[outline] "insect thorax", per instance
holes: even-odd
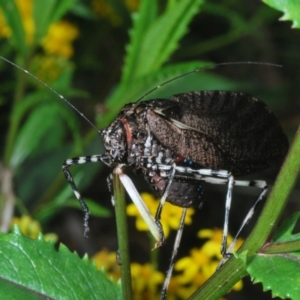
[[[156,192],[161,196],[163,195],[169,180],[169,176],[172,169],[160,170],[157,165],[172,166],[174,162],[180,162],[180,164],[185,165],[184,159],[170,149],[159,142],[154,133],[150,130],[147,119],[147,113],[152,107],[145,102],[142,103],[133,103],[125,105],[114,122],[102,131],[106,153],[106,159],[112,163],[108,164],[112,167],[119,164],[123,164],[137,172],[142,174]],[[198,180],[191,180],[182,175],[176,175],[173,180],[169,190],[167,200],[173,204],[183,207],[196,206],[200,206],[203,201],[203,192],[202,187]]]

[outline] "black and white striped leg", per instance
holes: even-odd
[[[241,181],[237,182],[241,184],[238,185],[246,185],[250,187],[255,187],[262,188],[262,192],[261,193],[257,199],[254,204],[250,209],[244,219],[239,229],[230,245],[229,245],[227,249],[225,249],[225,255],[223,255],[223,258],[219,264],[218,268],[219,268],[225,263],[226,259],[230,257],[239,236],[244,227],[245,227],[250,220],[254,214],[257,206],[261,201],[265,200],[267,192],[268,192],[268,186],[266,182],[264,181],[257,180],[253,181]],[[226,243],[227,245],[227,240]]]
[[[227,257],[228,253],[226,252],[227,246],[228,229],[229,219],[229,215],[231,206],[232,198],[232,193],[234,181],[234,178],[231,174],[228,179],[228,186],[226,198],[225,209],[225,216],[224,220],[223,233],[221,247],[221,253],[223,256],[224,257],[229,258]]]
[[[63,163],[62,168],[64,174],[73,191],[81,206],[84,214],[84,223],[83,221],[84,229],[84,237],[88,238],[87,234],[89,230],[88,221],[90,214],[89,210],[78,190],[71,174],[68,168],[73,165],[83,164],[88,163],[94,163],[102,161],[103,155],[95,155],[91,156],[81,157],[76,158],[68,159]]]
[[[171,165],[169,159],[162,160],[159,158],[144,158],[140,160],[141,165],[149,167],[152,166],[155,170],[159,170],[162,177],[164,172],[169,173],[169,183],[166,191],[168,190],[175,176],[183,176],[187,179],[191,179],[209,183],[212,184],[228,184],[225,207],[225,213],[223,233],[221,248],[221,252],[225,260],[231,256],[231,251],[233,248],[240,233],[244,227],[251,218],[258,203],[263,200],[267,192],[267,185],[265,181],[258,180],[250,181],[234,180],[234,178],[230,172],[226,170],[200,169],[196,169],[184,166],[178,166],[175,164]],[[263,190],[245,218],[228,250],[227,248],[228,227],[229,217],[232,199],[233,185],[240,186],[261,188]],[[156,218],[159,219],[164,202],[168,192],[164,192],[163,198],[156,214]]]
[[[157,209],[155,217],[156,222],[159,222],[160,224],[160,220],[163,207],[166,201],[166,199],[168,195],[169,190],[174,178],[176,170],[176,165],[174,162],[171,167],[171,171],[169,175],[168,182],[163,195],[160,200],[160,203]]]
[[[242,180],[234,180],[234,178],[229,171],[225,170],[199,169],[195,169],[188,167],[180,166],[176,166],[176,174],[178,174],[212,184],[227,184],[228,188],[226,198],[225,209],[225,213],[223,233],[221,248],[221,252],[224,258],[223,257],[222,264],[228,258],[229,258],[239,235],[242,230],[252,217],[254,213],[256,206],[264,199],[268,189],[266,182],[261,180],[246,181]],[[229,215],[231,206],[232,198],[232,191],[234,185],[238,186],[251,187],[261,188],[262,191],[258,198],[247,214],[242,223],[233,241],[227,249],[228,228],[229,220]],[[158,164],[158,169],[161,170],[167,171],[171,169],[171,165]]]
[[[183,209],[180,221],[180,225],[178,230],[176,236],[173,248],[172,255],[170,261],[170,263],[162,289],[160,300],[164,300],[166,296],[168,288],[172,274],[174,266],[175,259],[177,255],[181,240],[183,232],[184,226],[185,217],[186,217],[187,208],[183,208]]]

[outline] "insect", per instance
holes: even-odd
[[[122,109],[114,121],[106,128],[98,131],[104,139],[105,153],[98,155],[67,159],[62,167],[64,173],[83,209],[84,215],[84,235],[87,236],[88,228],[89,211],[75,184],[68,168],[73,165],[101,161],[118,172],[120,178],[125,188],[137,206],[157,241],[156,246],[160,246],[164,242],[163,230],[160,224],[160,217],[165,201],[184,208],[176,238],[170,264],[161,295],[161,299],[165,298],[174,263],[175,256],[179,247],[187,207],[201,207],[203,203],[203,195],[202,182],[228,185],[225,208],[225,216],[221,252],[225,258],[231,257],[229,251],[232,246],[227,249],[227,240],[229,216],[233,186],[237,185],[262,188],[261,193],[244,220],[234,240],[233,244],[240,232],[251,217],[257,204],[265,197],[268,188],[266,182],[261,180],[245,181],[235,180],[235,176],[246,175],[266,168],[283,159],[288,149],[288,140],[275,116],[263,102],[252,96],[241,93],[221,91],[193,91],[191,92],[174,95],[168,99],[156,99],[127,104]],[[161,198],[154,220],[145,207],[130,179],[122,171],[124,166],[142,174]],[[64,100],[79,113],[66,99],[59,95]]]
[[[288,149],[288,141],[276,118],[263,102],[254,97],[241,93],[218,91],[203,91],[201,92],[192,92],[175,95],[168,99],[158,99],[125,105],[113,123],[101,131],[104,141],[106,153],[89,157],[67,160],[63,166],[64,172],[79,200],[83,201],[76,189],[67,168],[74,164],[80,163],[102,161],[110,167],[115,168],[123,164],[129,167],[140,171],[148,182],[161,197],[161,201],[157,210],[154,225],[148,225],[154,227],[159,223],[161,213],[165,200],[173,204],[184,208],[170,266],[164,286],[161,299],[165,298],[166,293],[183,228],[184,220],[187,206],[201,207],[203,202],[203,192],[201,183],[206,182],[214,184],[227,184],[228,188],[226,200],[226,208],[221,252],[225,258],[231,257],[227,250],[227,239],[229,215],[233,185],[249,186],[261,188],[262,192],[244,221],[236,237],[251,217],[257,204],[263,199],[267,192],[267,185],[265,181],[258,180],[250,181],[236,181],[233,176],[246,175],[264,169],[278,161],[282,160]],[[158,224],[157,230],[159,238],[158,245],[163,243],[163,234]],[[125,189],[129,185],[124,183]]]

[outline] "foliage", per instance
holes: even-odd
[[[255,255],[251,261],[244,261],[247,267],[247,271],[254,282],[261,282],[265,290],[271,289],[273,297],[297,299],[300,297],[300,293],[295,280],[298,280],[291,274],[296,274],[299,266],[299,233],[293,234],[292,232],[299,218],[299,212],[296,212],[279,227],[274,233],[272,243],[268,245],[261,251]],[[271,275],[267,272],[262,272],[262,270],[272,270]],[[279,267],[277,268],[273,268],[274,265]],[[280,284],[284,281],[284,285]]]
[[[291,26],[294,28],[300,28],[300,4],[298,1],[294,0],[287,0],[281,1],[283,0],[263,0],[265,3],[278,10],[283,12],[283,16],[279,20],[286,21],[292,21],[293,25]]]
[[[167,97],[175,93],[191,90],[210,89],[248,89],[249,85],[238,81],[239,73],[233,81],[206,71],[190,74],[153,91],[154,87],[190,71],[211,65],[209,61],[220,60],[217,51],[230,53],[228,59],[233,60],[228,46],[236,47],[236,42],[250,36],[255,41],[232,52],[235,60],[245,61],[254,50],[256,44],[265,44],[264,30],[260,30],[262,24],[266,26],[274,22],[274,13],[261,4],[257,12],[249,17],[250,13],[243,14],[238,9],[242,3],[233,1],[233,8],[228,1],[180,0],[167,0],[164,6],[157,0],[130,1],[112,0],[93,0],[91,5],[76,0],[18,0],[10,1],[0,0],[0,20],[1,56],[14,62],[48,84],[56,91],[66,97],[72,97],[76,107],[87,109],[84,113],[95,120],[99,129],[111,122],[124,104],[143,98]],[[1,193],[0,230],[7,233],[15,214],[23,217],[14,219],[25,235],[37,238],[37,232],[50,226],[52,220],[61,221],[60,212],[66,207],[80,208],[74,197],[71,189],[66,184],[61,171],[61,162],[68,157],[98,153],[103,150],[97,139],[95,130],[86,130],[77,114],[36,79],[0,60],[0,69],[3,75],[0,84],[1,123],[3,135],[1,139]],[[25,237],[16,228],[12,234],[1,234],[1,288],[10,298],[34,299],[38,293],[54,298],[68,297],[73,290],[80,297],[99,298],[99,293],[108,292],[101,298],[114,299],[121,298],[119,286],[106,278],[103,272],[96,271],[94,266],[61,246],[57,252],[51,242],[45,242],[41,235],[35,241]],[[248,272],[255,282],[262,282],[265,289],[272,289],[274,295],[298,298],[292,282],[279,288],[278,279],[268,275],[268,269],[275,263],[278,276],[292,271],[298,267],[298,234],[290,234],[297,216],[287,220],[278,230],[274,230],[299,170],[299,158],[291,153],[292,158],[280,178],[284,179],[272,195],[255,231],[233,258],[210,279],[193,299],[216,299],[226,293]],[[189,295],[210,276],[216,263],[210,256],[206,265],[198,265],[195,259],[204,256],[204,246],[190,250],[189,254],[178,261],[174,268],[182,274],[172,277],[169,296],[175,299]],[[157,287],[162,281],[162,273],[157,269],[158,254],[151,254],[151,265],[134,263],[132,267],[132,276],[137,275],[138,288],[144,285],[157,295]],[[296,0],[277,1],[264,1],[284,13],[282,20],[292,20],[294,28],[299,28],[299,6]],[[284,111],[288,102],[282,103],[282,98],[286,98],[287,84],[281,85],[272,82],[272,86],[277,86],[269,94],[267,85],[262,91],[256,90],[258,94],[266,95],[266,101]],[[90,184],[100,166],[92,165],[88,169],[78,168],[71,169],[80,192]],[[94,217],[110,217],[110,211],[91,198],[86,201]],[[173,207],[164,218],[165,226],[172,235],[179,212]],[[72,85],[80,86],[83,81],[90,83],[96,82],[97,96],[93,97],[79,89],[74,89]],[[208,32],[208,38],[203,36],[204,29],[197,24],[198,17],[206,16],[213,32]],[[227,24],[220,35],[213,34],[215,18],[225,20]],[[148,286],[142,281],[141,273],[154,274],[156,285]],[[299,153],[299,143],[297,139],[294,144],[294,153]],[[274,231],[271,243],[267,238]],[[188,35],[189,31],[195,32],[195,26],[197,34]],[[96,77],[95,69],[103,76]],[[195,281],[188,281],[189,276],[193,276]],[[25,255],[27,259],[19,259],[20,255]],[[120,74],[122,57],[124,62]],[[212,243],[213,235],[207,239]],[[294,45],[291,38],[289,45]]]
[[[120,286],[110,280],[106,279],[105,275],[103,271],[97,271],[95,266],[90,263],[87,257],[81,258],[75,253],[71,253],[64,245],[60,245],[59,252],[55,250],[53,241],[45,242],[42,235],[35,240],[23,236],[16,226],[12,234],[0,234],[0,242],[2,255],[1,264],[1,287],[6,286],[5,299],[18,299],[16,298],[29,299],[47,297],[54,299],[64,298],[65,299],[82,299],[89,295],[89,299],[122,299]]]

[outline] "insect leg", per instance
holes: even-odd
[[[156,220],[152,217],[147,207],[142,199],[139,194],[130,178],[125,174],[122,171],[121,166],[117,166],[114,171],[118,174],[118,175],[123,185],[127,192],[139,211],[142,217],[147,224],[152,234],[157,242],[155,245],[155,248],[161,246],[164,240],[163,230],[161,224]]]
[[[163,195],[160,200],[160,202],[155,215],[155,221],[159,224],[160,224],[160,220],[163,207],[165,203],[171,185],[175,175],[176,169],[176,165],[173,161],[172,159],[167,159],[163,158],[163,162],[161,157],[139,157],[138,165],[149,169],[156,170],[154,171],[159,170],[160,172],[160,176],[165,177],[163,178],[168,178],[168,181],[164,191]]]
[[[261,193],[253,205],[248,212],[243,221],[240,227],[233,240],[226,251],[227,253],[231,253],[232,252],[235,245],[238,237],[240,233],[250,220],[254,214],[257,206],[262,200],[264,200],[266,195],[268,191],[268,186],[266,182],[264,181],[260,181],[256,180],[258,181],[243,181],[245,182],[240,181],[236,184],[236,185],[240,185],[238,183],[240,182],[244,183],[242,184],[244,185],[248,183],[248,186],[251,186],[263,188]]]
[[[90,214],[89,210],[78,190],[71,174],[68,168],[73,165],[99,162],[103,159],[103,155],[94,155],[92,156],[80,157],[76,158],[68,159],[63,163],[62,168],[64,174],[74,193],[80,204],[84,214],[84,223],[83,221],[84,229],[84,237],[88,238],[87,234],[89,230],[88,221]]]
[[[195,179],[212,184],[227,184],[228,186],[226,198],[224,223],[222,240],[221,249],[221,253],[224,257],[221,263],[222,265],[226,259],[230,257],[235,244],[240,233],[252,217],[254,213],[256,206],[264,199],[268,189],[268,187],[265,181],[259,180],[246,181],[242,180],[234,180],[234,178],[229,171],[223,170],[197,169],[199,170],[188,167],[176,166],[176,170],[177,174]],[[234,238],[233,242],[227,247],[228,226],[229,222],[229,215],[231,206],[233,185],[240,186],[261,188],[262,191],[258,198],[247,214],[242,223],[237,233]],[[167,165],[159,164],[158,167],[159,170],[169,170],[171,166]]]
[[[159,205],[156,212],[155,219],[158,222],[160,222],[161,215],[163,207],[165,203],[168,193],[169,190],[175,175],[176,169],[176,165],[174,162],[171,167],[171,171],[169,174],[168,178],[168,182],[163,195],[161,198]]]
[[[229,214],[231,206],[232,198],[232,192],[234,181],[234,177],[231,175],[228,180],[228,186],[226,198],[225,209],[225,216],[224,220],[223,233],[221,247],[221,254],[222,254],[224,258],[226,258],[230,257],[228,253],[226,252],[227,246],[228,228],[229,218]]]
[[[187,208],[183,208],[183,209],[180,221],[180,225],[178,230],[176,236],[173,248],[172,255],[170,261],[170,263],[162,289],[160,300],[164,300],[166,296],[168,287],[170,282],[171,277],[174,266],[174,262],[177,255],[181,240],[183,232],[184,226],[184,222],[186,215]]]
[[[262,191],[257,199],[246,215],[239,229],[230,245],[229,245],[227,249],[226,250],[227,244],[227,239],[225,244],[222,243],[222,249],[224,253],[220,252],[223,254],[223,258],[219,264],[218,268],[220,268],[225,262],[227,258],[231,257],[232,253],[232,252],[237,241],[238,237],[245,226],[250,220],[254,214],[257,206],[265,197],[268,191],[268,186],[266,182],[262,180],[244,181],[243,181],[238,180],[233,183],[238,186],[245,186],[261,188],[263,190]]]

